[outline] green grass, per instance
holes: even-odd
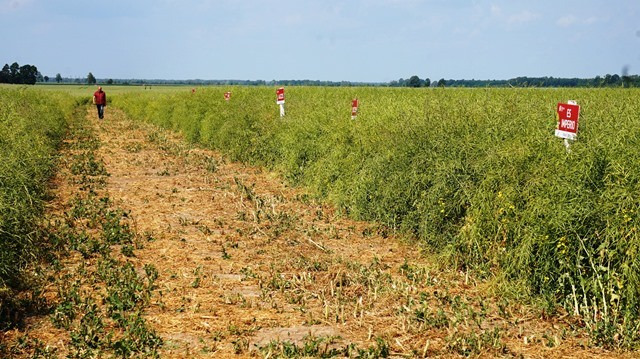
[[[640,96],[636,89],[439,89],[343,88],[288,87],[285,118],[281,120],[275,101],[275,88],[207,87],[195,92],[155,92],[121,93],[114,96],[114,103],[134,118],[182,132],[187,139],[222,151],[227,157],[275,169],[296,185],[306,186],[320,198],[327,199],[353,218],[378,221],[397,231],[414,234],[452,266],[511,284],[518,296],[541,298],[552,312],[559,306],[583,318],[593,335],[594,344],[612,347],[636,347],[640,312],[639,239],[637,234],[640,206],[640,151]],[[575,99],[581,106],[579,137],[567,153],[561,139],[554,138],[556,103]],[[350,121],[350,100],[356,96],[360,101],[358,119]],[[223,101],[223,92],[232,90],[231,102]]]

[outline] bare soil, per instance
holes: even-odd
[[[516,357],[539,358],[632,357],[631,353],[618,353],[590,347],[579,322],[561,313],[549,316],[536,307],[498,294],[492,283],[443,266],[410,238],[402,237],[377,224],[348,220],[329,205],[316,202],[301,189],[289,187],[278,175],[256,167],[229,162],[221,154],[188,144],[179,136],[145,124],[133,123],[120,111],[109,108],[105,119],[99,122],[91,111],[87,116],[102,144],[98,152],[109,174],[105,190],[117,206],[130,212],[137,235],[148,239],[129,261],[138,269],[149,263],[159,271],[156,289],[144,317],[164,341],[159,356],[166,358],[277,357],[285,345],[319,343],[315,356],[332,349],[357,348],[364,353],[389,353],[389,357]],[[53,328],[45,316],[32,318],[27,327],[6,337],[15,339],[20,332],[27,332],[64,352],[69,334]],[[56,203],[66,203],[75,192],[68,180],[57,179]],[[75,256],[66,265],[73,266],[83,258]],[[53,290],[48,300],[57,300]]]

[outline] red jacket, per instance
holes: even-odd
[[[95,104],[98,105],[106,105],[106,93],[103,91],[99,90],[94,93]]]

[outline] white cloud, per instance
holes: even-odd
[[[504,11],[502,7],[492,4],[490,8],[490,12],[493,18],[501,22],[505,23],[509,25],[515,25],[522,24],[534,21],[541,17],[539,14],[528,10],[524,10],[517,13],[512,12],[508,11]]]
[[[560,26],[563,27],[568,27],[573,25],[577,22],[577,18],[573,15],[568,15],[558,19],[556,23]]]
[[[501,16],[502,14],[502,10],[499,6],[495,5],[491,5],[491,11],[492,15],[497,16]]]
[[[587,18],[581,19],[572,14],[570,15],[564,16],[560,18],[556,21],[556,24],[561,27],[568,27],[576,25],[590,25],[598,23],[601,19],[596,16],[591,16]]]
[[[519,24],[531,22],[541,17],[537,14],[529,11],[523,11],[523,12],[509,16],[507,20],[508,24]]]
[[[593,16],[584,20],[584,23],[588,25],[593,24],[599,21],[598,17],[594,16]]]

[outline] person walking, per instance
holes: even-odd
[[[99,119],[103,119],[104,117],[104,109],[106,106],[107,99],[106,98],[106,94],[103,90],[101,86],[99,86],[97,91],[93,94],[93,103],[96,105]]]

